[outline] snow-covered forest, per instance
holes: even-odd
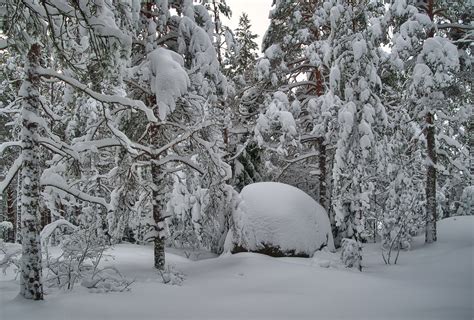
[[[473,75],[474,6],[471,0],[275,0],[263,15],[271,20],[260,45],[247,13],[240,16],[235,30],[227,25],[234,9],[224,0],[0,0],[0,319],[473,319],[474,186],[472,81]]]

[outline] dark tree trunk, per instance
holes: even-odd
[[[326,145],[323,137],[319,138],[318,137],[319,160],[319,164],[318,162],[320,174],[319,179],[319,201],[322,206],[329,212],[327,197],[327,191],[326,182],[327,178],[326,163]]]
[[[51,223],[51,216],[50,212],[47,207],[43,206],[40,206],[41,210],[40,208],[41,225],[41,228],[43,228],[47,225]]]
[[[16,233],[15,242],[21,244],[21,209],[22,211],[21,202],[21,193],[22,195],[21,186],[21,181],[22,181],[21,177],[21,173],[19,173],[17,179],[17,184],[16,189],[17,193],[16,214]]]
[[[9,232],[7,241],[12,242],[14,242],[16,238],[17,228],[17,217],[15,208],[14,193],[13,187],[10,186],[7,191],[6,194],[7,197],[6,202],[6,213],[8,221],[12,223],[13,227]]]
[[[219,9],[217,4],[215,0],[213,0],[213,7],[215,18],[215,22],[216,42],[216,46],[217,58],[220,66],[221,65],[222,67],[222,56],[221,51],[220,34],[221,30],[219,13]]]
[[[425,243],[431,243],[437,241],[437,228],[436,223],[437,219],[436,192],[436,178],[437,174],[436,169],[437,158],[435,137],[434,114],[429,112],[426,116],[426,124],[427,154],[428,158],[426,188],[426,220]],[[434,0],[427,0],[426,12],[432,22],[434,20]],[[433,37],[435,30],[432,28],[428,33],[428,37]]]
[[[22,251],[20,285],[20,293],[25,299],[43,300],[42,271],[42,263],[40,237],[39,199],[40,177],[39,156],[40,150],[38,140],[38,124],[35,118],[39,115],[40,103],[38,90],[40,82],[40,77],[38,73],[38,68],[40,65],[40,44],[33,44],[28,54],[25,70],[26,78],[19,93],[23,97],[22,112],[22,129],[21,134],[22,148],[21,189],[22,193],[21,198],[21,219]]]
[[[437,219],[436,196],[436,174],[437,176],[436,168],[437,158],[435,140],[435,128],[433,122],[433,115],[429,112],[426,116],[426,121],[427,127],[426,131],[427,145],[428,162],[426,186],[426,224],[425,243],[431,243],[437,241],[437,232],[436,223]]]

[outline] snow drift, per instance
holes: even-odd
[[[325,209],[304,192],[292,186],[280,183],[270,182],[262,182],[246,186],[240,193],[241,202],[233,214],[234,225],[226,241],[226,251],[236,252],[249,251],[262,253],[274,256],[291,256],[312,257],[315,252],[325,247],[331,251],[335,249],[329,220]]]

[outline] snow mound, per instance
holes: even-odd
[[[304,192],[292,186],[280,183],[270,182],[264,182],[247,185],[240,194],[242,200],[238,207],[233,213],[234,227],[229,234],[226,243],[226,251],[236,252],[245,251],[259,252],[275,256],[295,256],[312,257],[315,252],[325,247],[331,251],[335,250],[329,219],[325,209]]]

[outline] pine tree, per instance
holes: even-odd
[[[237,55],[232,59],[232,64],[236,70],[231,71],[232,75],[242,76],[244,81],[247,82],[252,78],[252,69],[249,67],[253,66],[258,57],[256,52],[258,49],[258,45],[255,41],[257,35],[251,32],[251,23],[247,14],[243,13],[239,19],[239,23],[237,28],[235,31],[235,37],[238,44],[238,51]]]
[[[64,135],[53,133],[59,128],[63,129],[61,120],[70,116],[69,109],[56,108],[58,98],[54,89],[64,91],[67,85],[102,103],[115,103],[144,110],[144,106],[123,97],[96,92],[76,79],[82,76],[82,80],[90,81],[98,91],[103,89],[98,86],[96,79],[85,77],[89,63],[97,63],[105,73],[111,61],[107,53],[116,52],[127,42],[128,38],[110,25],[108,29],[96,24],[90,25],[86,28],[79,28],[79,25],[87,25],[84,20],[90,21],[111,16],[110,6],[105,2],[89,3],[90,7],[84,6],[78,11],[68,4],[58,7],[45,3],[41,6],[36,3],[31,4],[7,2],[7,45],[6,49],[18,56],[26,54],[27,58],[24,68],[26,75],[19,93],[22,98],[21,113],[18,125],[21,129],[20,139],[22,146],[21,156],[14,162],[5,178],[0,185],[1,192],[9,185],[20,168],[21,197],[19,214],[21,222],[21,239],[23,250],[22,262],[21,293],[27,299],[42,300],[42,261],[39,234],[42,227],[40,217],[47,224],[49,219],[48,213],[44,211],[44,204],[40,192],[40,185],[46,188],[55,188],[72,195],[84,202],[97,204],[104,207],[109,211],[114,210],[103,198],[92,196],[70,185],[67,176],[58,174],[71,162],[81,162],[79,154],[83,151],[111,146],[107,143],[100,145],[88,140],[86,146],[79,141],[66,141]],[[44,78],[54,78],[61,82],[45,86]],[[9,109],[18,108],[17,101],[10,101]],[[58,37],[58,30],[67,27],[70,33],[63,33]],[[81,50],[86,51],[90,49],[90,55],[85,54],[73,55]],[[92,60],[81,60],[85,55]],[[30,29],[31,33],[25,33],[24,29]],[[42,42],[42,47],[38,44],[29,44]],[[101,37],[100,45],[96,40]],[[74,33],[79,37],[70,37]],[[45,161],[54,158],[52,162]]]
[[[445,100],[453,106],[453,101],[449,94],[459,69],[458,50],[444,34],[443,30],[458,26],[453,20],[454,25],[443,21],[449,17],[445,12],[448,7],[443,1],[430,0],[423,3],[397,1],[393,3],[388,14],[394,28],[393,48],[391,54],[394,65],[409,78],[405,88],[403,100],[410,108],[411,117],[416,120],[425,138],[425,148],[426,152],[425,217],[426,227],[425,240],[428,244],[437,240],[436,222],[438,218],[438,204],[437,195],[439,172],[439,164],[438,160],[440,155],[438,144],[447,136],[439,133],[438,128],[441,122],[437,123],[436,118],[446,115]],[[463,30],[463,23],[458,25]],[[435,28],[437,23],[441,28]]]
[[[380,45],[385,36],[381,24],[383,9],[380,4],[364,1],[356,3],[340,1],[325,1],[291,2],[276,2],[271,16],[272,21],[264,40],[265,58],[257,62],[257,73],[261,79],[266,79],[269,87],[288,92],[290,109],[293,113],[301,146],[295,145],[299,155],[289,159],[289,163],[297,163],[318,156],[317,162],[319,181],[317,199],[329,210],[337,246],[343,237],[363,241],[364,217],[373,209],[371,205],[376,177],[376,146],[382,135],[386,117],[379,95],[382,84],[378,75],[378,69],[381,58]],[[283,147],[286,152],[292,148]],[[279,141],[274,136],[272,141]],[[268,107],[264,112],[269,113]]]

